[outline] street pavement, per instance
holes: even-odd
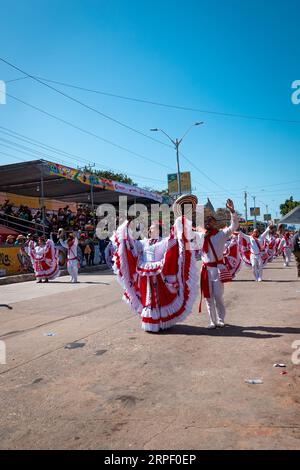
[[[227,325],[224,329],[208,330],[205,306],[202,314],[198,314],[198,302],[185,322],[159,334],[147,334],[140,329],[139,320],[121,300],[121,289],[111,271],[80,275],[78,285],[69,284],[66,276],[44,285],[30,282],[0,286],[0,303],[12,305],[12,311],[0,307],[0,339],[5,342],[7,355],[6,364],[0,364],[0,449],[276,449],[300,449],[300,364],[293,363],[292,358],[300,359],[292,345],[300,336],[300,284],[294,261],[290,268],[283,268],[282,259],[277,259],[264,270],[264,283],[254,283],[249,268],[243,268],[236,281],[225,285]],[[263,384],[246,384],[245,379],[263,379]],[[274,368],[273,363],[286,363],[286,369]]]

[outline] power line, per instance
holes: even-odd
[[[102,116],[116,123],[137,133],[151,140],[161,144],[168,147],[173,147],[164,142],[146,134],[110,116],[105,114],[81,101],[71,96],[52,86],[44,82],[47,81],[52,82],[49,80],[44,80],[39,78],[28,73],[15,65],[0,57],[0,60],[11,67],[19,71],[28,77],[65,97]],[[184,159],[190,163],[194,168],[218,187],[225,190],[222,186],[217,183],[205,173],[201,170],[184,155],[181,153]]]
[[[6,93],[6,97],[7,96],[37,111],[69,126],[86,134],[126,152],[138,158],[148,161],[156,165],[169,169],[173,170],[168,166],[154,160],[150,158],[133,151],[125,147],[115,143],[94,133],[89,131],[66,120],[44,110],[10,94]]]
[[[172,168],[164,164],[137,153],[125,147],[119,145],[94,133],[89,131],[66,120],[44,110],[23,100],[8,93],[6,93],[7,96],[21,103],[26,106],[31,108],[56,120],[84,133],[113,146],[117,148],[127,152],[139,158],[143,159],[172,171]],[[215,184],[220,187],[220,186],[209,177],[202,171],[197,167],[188,159],[184,156],[194,168],[211,181]]]
[[[230,113],[215,111],[193,107],[175,105],[147,99],[141,99],[102,91],[74,85],[69,83],[38,77],[35,77],[46,82],[47,82],[56,84],[71,88],[115,98],[145,104],[179,110],[186,111],[198,112],[202,113],[226,117],[230,117],[251,120],[268,121],[272,122],[285,123],[300,124],[300,121],[296,120],[290,120],[279,118],[271,118],[267,117],[250,115],[246,114]],[[29,77],[20,77],[15,80],[21,80]]]
[[[84,163],[88,164],[95,163],[97,167],[119,172],[122,171],[113,168],[109,166],[93,162],[92,160],[87,160],[83,158],[52,146],[50,146],[40,141],[31,138],[22,134],[16,132],[7,128],[0,126],[0,131],[4,134],[35,146],[50,150],[52,152],[61,155],[70,160],[76,161],[80,163]],[[150,180],[159,182],[163,182],[165,181],[155,178],[148,177],[126,172],[128,175],[147,180]],[[51,159],[58,157],[50,155]]]
[[[60,90],[52,86],[40,79],[30,74],[11,63],[0,57],[0,60],[11,67],[19,71],[25,75],[29,78],[59,94],[72,101],[99,115],[104,118],[109,120],[121,126],[153,141],[167,147],[171,147],[170,145],[143,132],[111,116],[106,114],[95,108],[72,96],[67,94]]]

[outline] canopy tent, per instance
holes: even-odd
[[[2,238],[3,239],[7,239],[5,238],[9,235],[11,235],[15,236],[15,237],[19,235],[19,232],[16,231],[10,228],[3,225],[0,225],[0,235]]]
[[[290,224],[300,224],[300,205],[299,205],[284,216],[279,222],[279,223]]]
[[[36,160],[32,161],[0,166],[0,192],[8,192],[25,196],[55,199],[68,203],[72,202],[96,205],[103,203],[109,203],[117,205],[119,200],[119,196],[127,196],[129,205],[135,202],[145,204],[158,203],[162,203],[162,197],[156,193],[123,183],[98,177],[92,174],[76,169],[45,160]]]

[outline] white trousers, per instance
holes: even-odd
[[[70,260],[72,261],[68,261],[67,266],[68,271],[70,275],[71,279],[70,279],[72,283],[76,283],[77,282],[78,272],[78,261],[76,260]]]
[[[258,281],[259,278],[262,279],[263,265],[263,264],[260,253],[259,255],[251,254],[250,259],[255,280]]]
[[[284,266],[289,266],[289,264],[291,261],[292,252],[291,248],[287,247],[285,248],[284,249],[284,257],[285,263],[284,261]]]
[[[210,298],[205,299],[210,323],[216,324],[220,321],[224,322],[225,318],[225,313],[226,313],[225,309],[224,300],[224,287],[223,283],[219,280],[218,271],[217,267],[208,267],[208,276],[209,282]]]

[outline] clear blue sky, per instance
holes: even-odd
[[[164,136],[148,132],[151,127],[162,127],[173,137],[179,137],[193,121],[204,120],[205,125],[193,129],[182,145],[182,151],[198,168],[215,181],[217,186],[182,158],[182,170],[191,170],[193,186],[202,203],[209,196],[215,207],[223,205],[227,195],[234,199],[239,210],[243,210],[243,191],[246,187],[250,194],[257,196],[258,205],[268,204],[274,218],[280,202],[291,195],[300,201],[300,105],[296,106],[291,103],[291,83],[300,78],[300,55],[299,0],[214,0],[157,1],[125,0],[104,1],[34,0],[7,2],[1,1],[1,56],[29,73],[42,77],[111,93],[206,110],[299,121],[299,124],[245,119],[147,105],[55,85],[60,89],[128,125],[162,140]],[[27,79],[8,83],[7,92],[96,134],[154,160],[156,164],[141,159],[39,113],[8,97],[6,106],[0,106],[0,125],[105,166],[128,173],[141,186],[166,187],[167,173],[177,171],[174,151],[120,126],[74,103],[39,84]],[[23,75],[0,62],[0,79],[7,81]],[[25,160],[31,158],[18,152],[15,147],[8,149],[0,139],[0,151]],[[19,160],[0,154],[2,163],[11,163]],[[60,157],[72,167],[80,163]],[[1,134],[1,138],[12,139]]]

